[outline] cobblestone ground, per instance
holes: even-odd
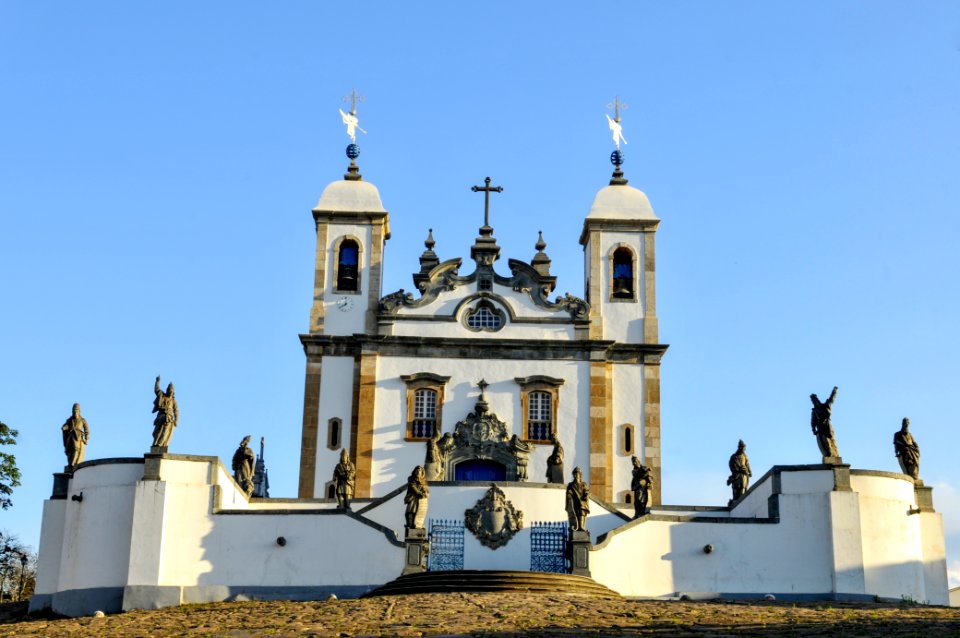
[[[119,638],[158,636],[223,636],[233,638],[256,636],[478,636],[494,638],[517,636],[866,636],[960,636],[960,609],[911,605],[821,603],[782,603],[610,601],[567,595],[528,595],[520,593],[492,594],[433,594],[317,602],[240,602],[185,606],[155,611],[70,619],[24,618],[25,606],[0,605],[0,636],[106,636]]]

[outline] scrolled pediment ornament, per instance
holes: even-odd
[[[477,538],[481,544],[492,549],[496,549],[507,544],[523,526],[523,513],[515,508],[513,504],[507,499],[505,493],[493,483],[482,498],[477,501],[474,507],[465,511],[464,524]]]
[[[554,306],[567,311],[573,319],[589,319],[590,305],[584,299],[577,297],[568,292],[563,296],[557,296]]]
[[[402,307],[420,307],[426,305],[435,299],[440,293],[452,291],[466,280],[459,276],[460,258],[455,258],[441,263],[432,269],[426,276],[426,280],[418,282],[418,287],[422,296],[415,298],[412,293],[406,293],[403,289],[380,298],[379,306],[380,312],[391,314],[395,313]],[[418,274],[415,279],[422,276]]]
[[[379,307],[382,312],[394,312],[402,306],[412,304],[414,300],[412,293],[406,293],[402,288],[397,291],[387,294],[379,300]]]

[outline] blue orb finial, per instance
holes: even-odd
[[[610,156],[610,160],[613,165],[618,166],[622,165],[624,162],[624,155],[621,150],[617,149],[612,152]]]
[[[346,148],[346,155],[349,159],[354,160],[358,157],[360,153],[360,149],[358,145],[354,143],[350,143]]]

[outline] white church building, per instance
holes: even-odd
[[[655,238],[660,222],[644,193],[627,184],[618,164],[611,183],[600,188],[582,223],[584,298],[557,294],[542,239],[532,260],[504,259],[487,221],[470,247],[469,259],[439,260],[428,237],[410,293],[381,291],[391,221],[377,188],[359,175],[352,152],[348,174],[327,186],[312,212],[316,230],[316,266],[308,332],[300,335],[306,361],[298,498],[249,498],[217,457],[158,452],[134,457],[89,460],[55,477],[53,495],[44,505],[36,591],[30,607],[76,615],[235,599],[318,599],[362,595],[409,572],[574,572],[629,598],[710,597],[853,600],[906,597],[935,604],[949,603],[942,516],[934,511],[930,488],[904,474],[859,469],[837,462],[771,467],[739,500],[711,507],[666,505],[661,502],[660,370],[667,347],[657,339]],[[589,539],[576,557],[568,548],[565,484],[547,479],[555,441],[562,447],[564,483],[578,466],[590,488]],[[425,465],[430,488],[425,538],[411,540],[404,528],[406,479],[416,465]],[[350,509],[338,508],[332,475],[344,449],[355,468],[355,490]],[[654,484],[646,514],[634,519],[632,457],[651,469]],[[476,188],[489,198],[494,185]]]

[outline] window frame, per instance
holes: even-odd
[[[488,299],[480,299],[478,302],[468,307],[463,313],[461,322],[464,327],[473,332],[497,332],[503,329],[507,323],[507,317],[506,312]],[[469,324],[469,319],[479,313],[483,308],[500,319],[500,323],[499,327],[474,327]]]
[[[525,442],[537,444],[550,444],[549,435],[558,433],[559,422],[558,424],[560,388],[565,382],[565,380],[542,375],[536,375],[528,377],[518,377],[514,379],[520,387],[521,399],[522,432],[521,439]],[[530,396],[536,392],[542,392],[550,395],[550,428],[547,438],[531,438],[530,433]]]
[[[619,446],[621,455],[628,456],[635,455],[637,447],[636,428],[633,424],[625,423],[620,426],[620,444]],[[627,445],[628,431],[631,445]]]
[[[442,414],[445,386],[450,377],[427,372],[422,372],[409,375],[401,375],[401,379],[406,385],[405,441],[427,441],[432,437],[413,437],[413,431],[415,411],[415,395],[418,390],[432,390],[436,392],[436,413],[434,425],[434,432],[442,432]]]
[[[343,437],[343,420],[338,417],[331,417],[327,423],[327,448],[333,450],[338,450],[342,447]],[[334,426],[336,426],[336,440],[334,440]]]

